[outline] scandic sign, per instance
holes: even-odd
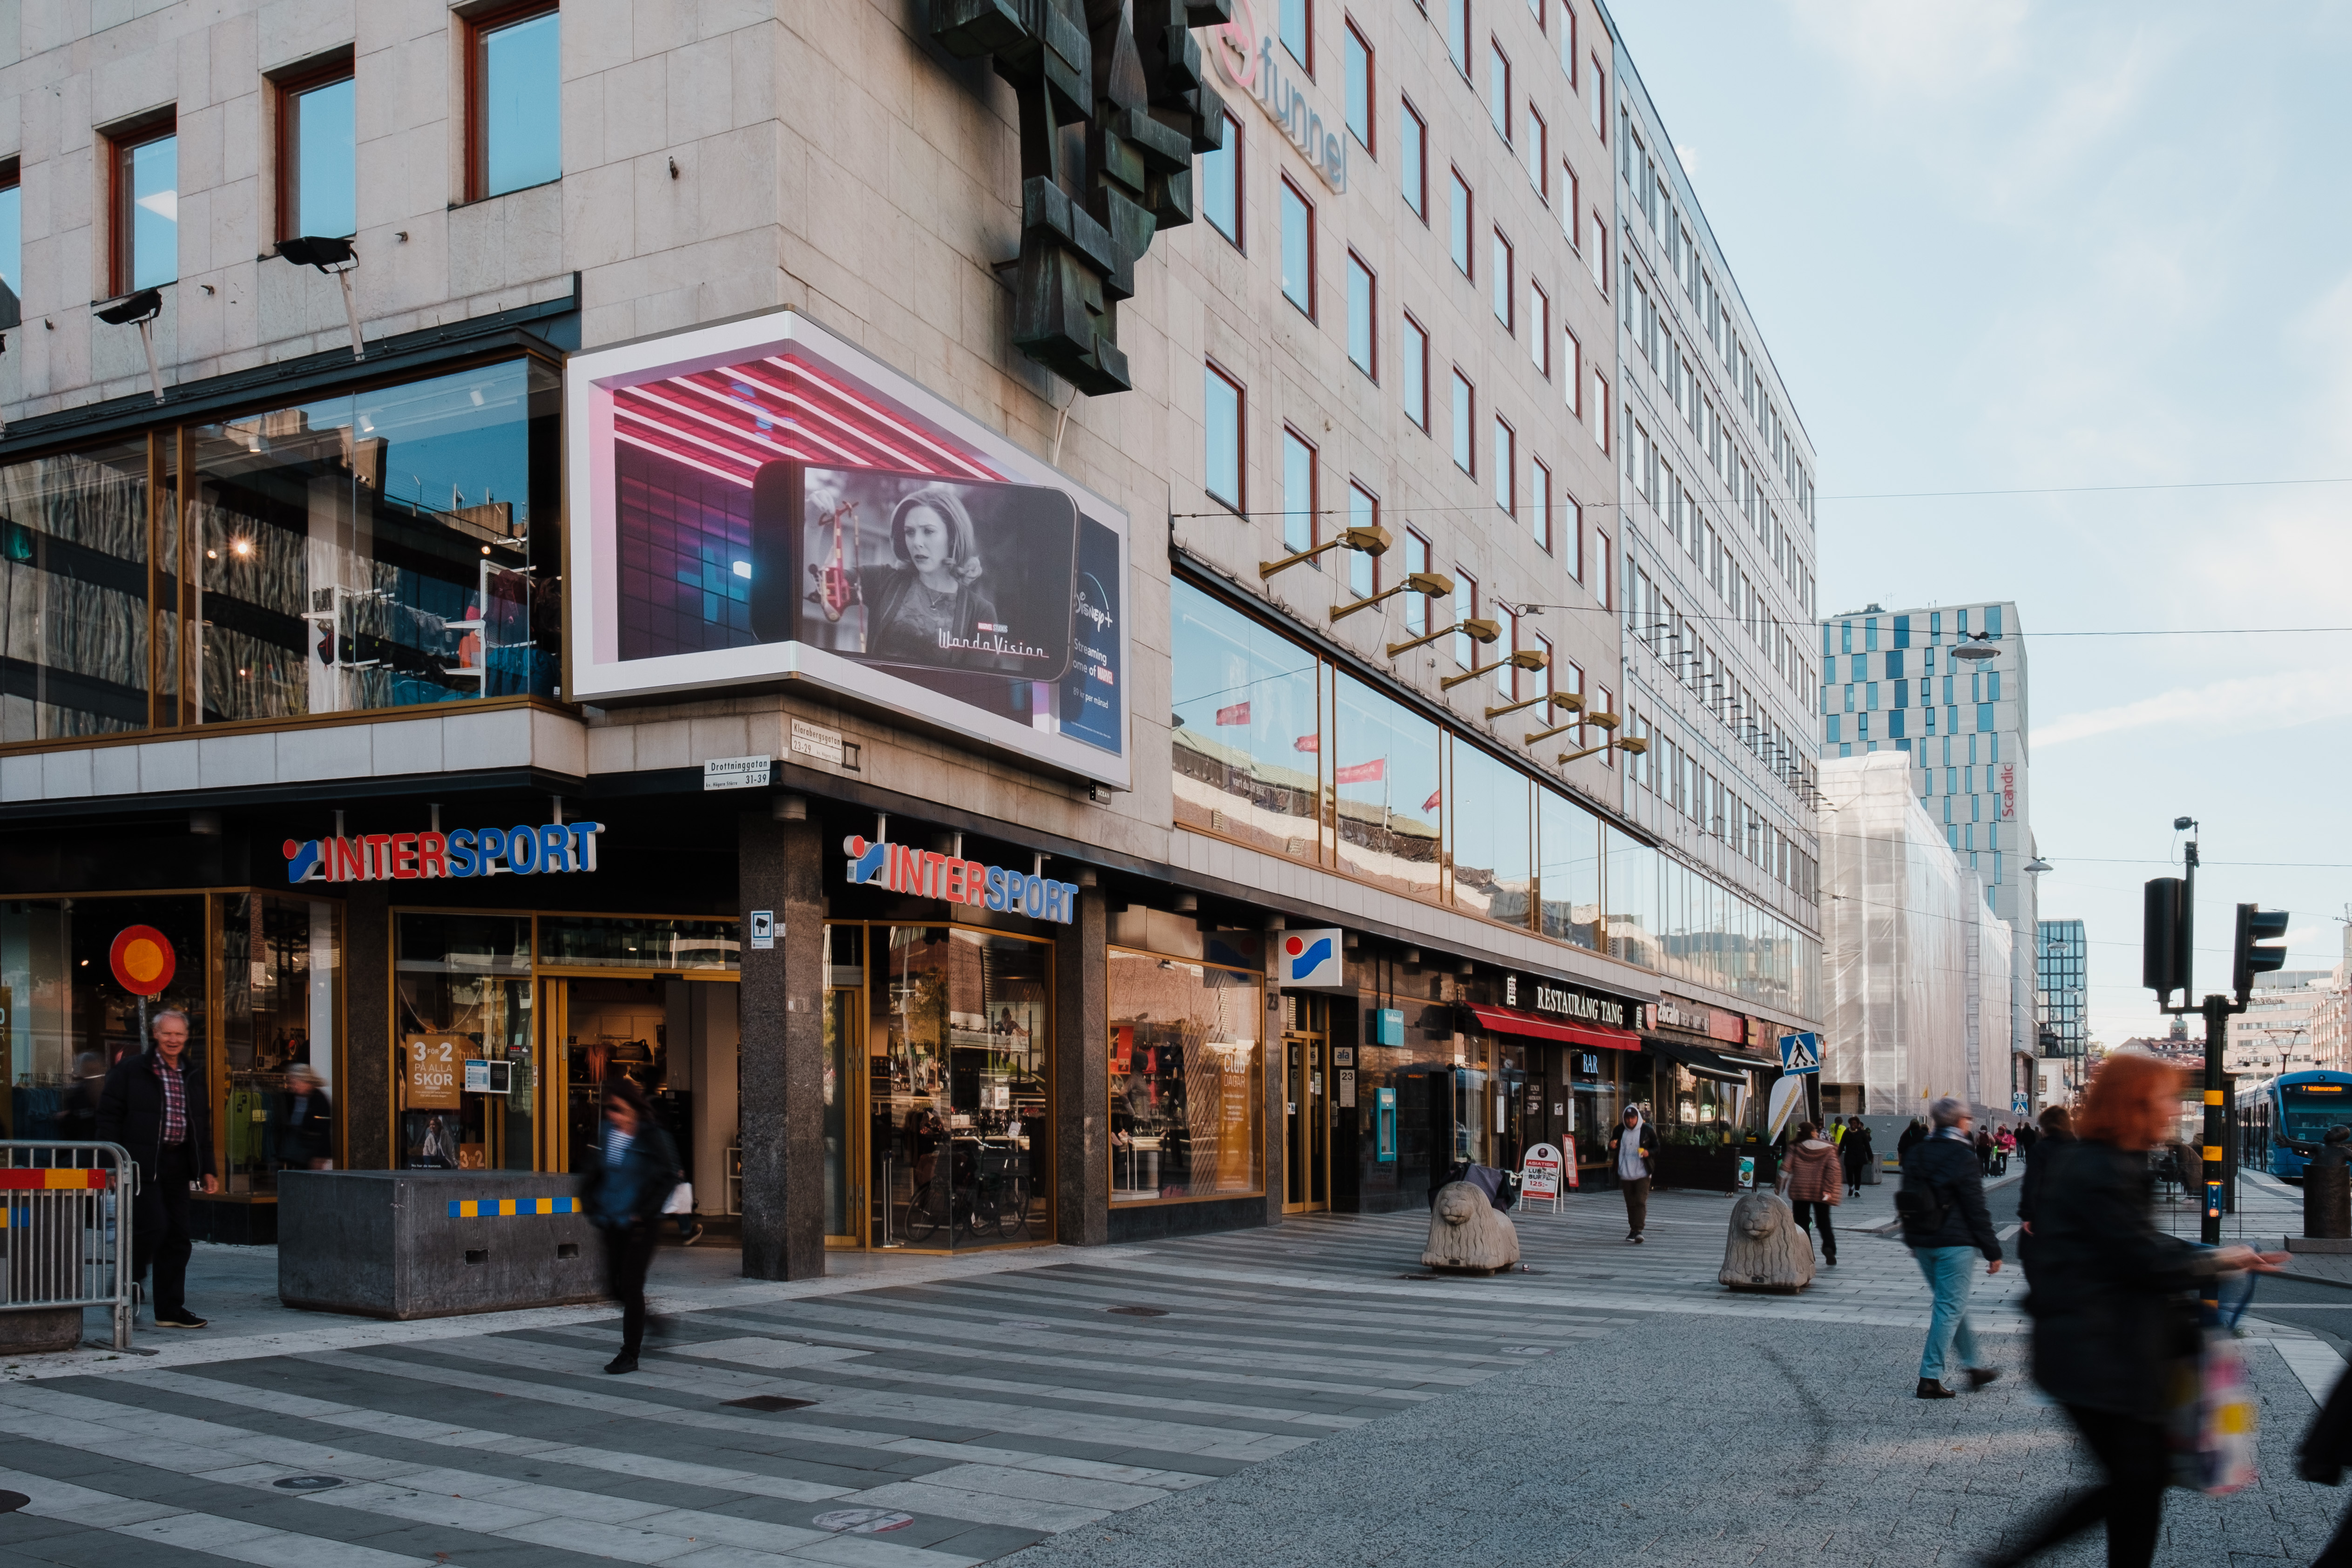
[[[1073,922],[1077,885],[903,845],[851,836],[844,840],[848,881],[894,891],[1068,924]]]
[[[596,840],[604,825],[594,821],[537,826],[359,835],[282,843],[289,883],[312,881],[346,882],[596,871]]]

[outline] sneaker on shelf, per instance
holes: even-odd
[[[1920,1399],[1948,1399],[1956,1397],[1955,1393],[1938,1381],[1923,1377],[1918,1380],[1916,1396]]]
[[[153,1323],[157,1328],[202,1329],[207,1326],[208,1321],[183,1307],[179,1309],[160,1309],[153,1314]]]

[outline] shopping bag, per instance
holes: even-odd
[[[2167,1426],[2173,1459],[2172,1484],[2220,1496],[2252,1485],[2256,1475],[2257,1401],[2234,1331],[2252,1297],[2252,1277],[2238,1281],[2225,1281],[2218,1288],[2216,1307],[2199,1310],[2196,1350],[2172,1364]]]
[[[684,1215],[693,1213],[694,1195],[691,1182],[680,1182],[674,1188],[665,1202],[661,1212],[665,1215]]]

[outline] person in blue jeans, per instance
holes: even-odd
[[[1903,1184],[1896,1200],[1904,1237],[1933,1293],[1933,1309],[1915,1395],[1922,1400],[1954,1397],[1944,1378],[1955,1352],[1970,1389],[1980,1388],[1998,1378],[1998,1370],[1979,1364],[1977,1341],[1967,1312],[1979,1253],[1992,1274],[2001,1268],[2002,1252],[1985,1203],[1980,1164],[1971,1137],[1973,1119],[1965,1100],[1948,1096],[1936,1100],[1930,1110],[1932,1131],[1903,1156]]]

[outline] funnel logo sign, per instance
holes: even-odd
[[[1286,988],[1345,989],[1342,931],[1335,928],[1286,931],[1279,944],[1280,965],[1279,981]]]

